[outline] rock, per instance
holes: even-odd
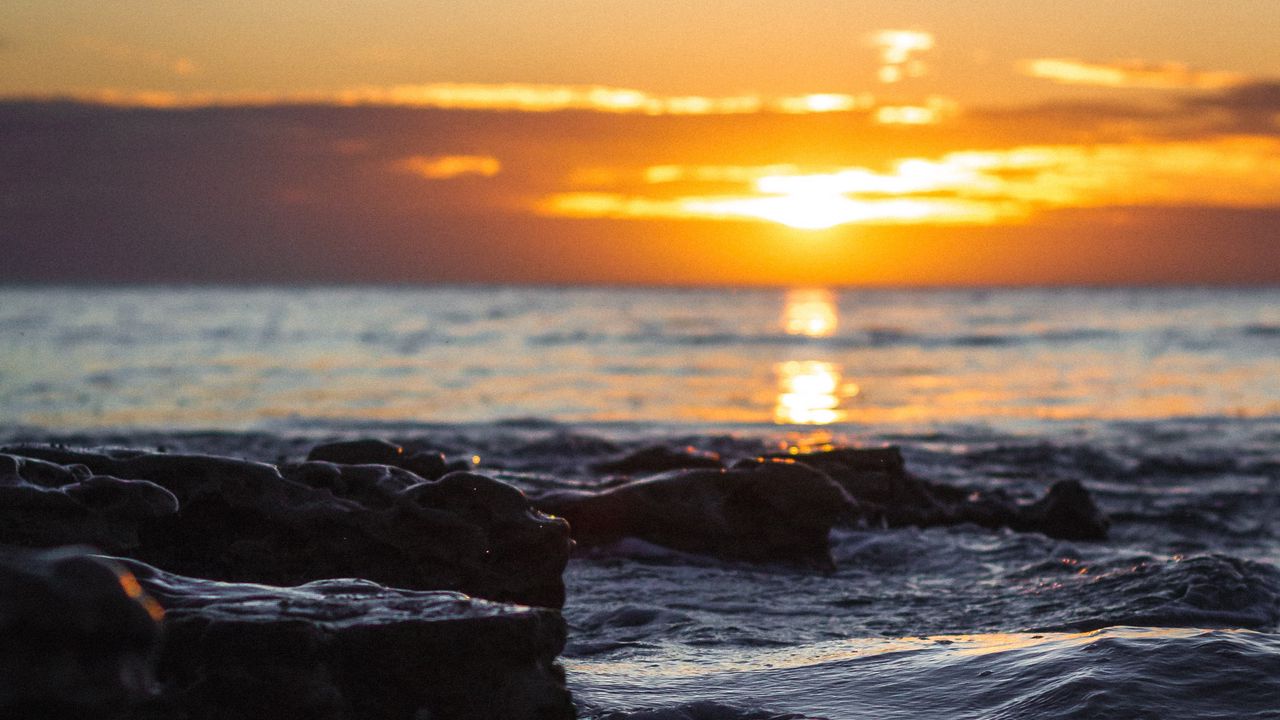
[[[307,461],[321,461],[342,464],[373,464],[396,465],[406,457],[402,447],[381,439],[362,439],[362,440],[334,442],[315,446],[307,456]]]
[[[1024,532],[1039,532],[1053,538],[1072,540],[1100,540],[1106,538],[1110,523],[1105,515],[1093,502],[1086,489],[1076,481],[1062,481],[1054,484],[1045,497],[1031,504],[1020,504],[1000,491],[977,491],[924,480],[908,472],[897,447],[875,449],[839,449],[784,456],[824,472],[845,489],[857,504],[856,516],[865,523],[890,527],[912,526],[923,527],[955,525],[969,523],[992,529],[1005,527]]]
[[[45,546],[71,544],[82,544],[115,549],[134,547],[139,544],[138,529],[140,522],[173,514],[178,510],[178,502],[172,493],[153,483],[92,474],[83,466],[64,466],[31,458],[0,455],[0,542],[23,546]]]
[[[308,453],[307,460],[351,465],[370,464],[388,465],[405,469],[425,479],[434,480],[454,470],[469,469],[465,464],[448,463],[442,453],[425,451],[408,453],[400,446],[378,438],[329,443],[316,446]]]
[[[713,453],[701,453],[692,449],[676,450],[664,445],[656,445],[641,449],[623,456],[591,464],[590,469],[598,473],[608,473],[622,475],[648,475],[681,469],[711,468],[716,469],[724,467],[719,456]]]
[[[558,611],[492,603],[452,592],[420,592],[392,589],[362,580],[323,580],[288,589],[183,578],[133,561],[125,561],[143,587],[165,606],[165,643],[157,672],[164,692],[138,714],[139,720],[177,717],[324,720],[415,720],[421,718],[539,720],[573,719],[574,711],[557,658],[565,643],[565,625]]]
[[[905,473],[905,462],[898,447],[892,446],[881,448],[837,448],[828,450],[794,454],[790,453],[781,453],[766,455],[770,459],[789,459],[815,466],[836,466],[845,471],[877,472],[895,475]]]
[[[682,551],[755,562],[792,562],[828,569],[833,568],[827,536],[834,521],[852,509],[848,495],[825,475],[801,464],[781,461],[763,461],[724,470],[701,469],[676,471],[597,492],[567,491],[548,493],[536,501],[540,509],[568,519],[575,539],[583,545],[608,544],[629,536]]]
[[[10,548],[0,551],[0,679],[0,718],[106,718],[127,709],[155,692],[152,664],[160,642],[161,607],[143,593],[133,575],[119,564],[89,555],[84,549],[68,548],[40,552]]]
[[[169,571],[193,577],[288,586],[325,578],[361,577],[389,586],[421,590],[455,590],[493,600],[560,608],[564,599],[563,571],[571,548],[567,523],[537,513],[518,489],[481,475],[455,472],[431,483],[399,467],[311,462],[281,466],[203,455],[172,455],[119,451],[87,452],[44,446],[0,448],[0,490],[0,496],[20,497],[22,502],[0,504],[0,541],[32,546],[94,541],[108,553],[135,558]]]
[[[1064,480],[1052,485],[1046,496],[1032,504],[1018,507],[1016,519],[1011,525],[1015,530],[1042,532],[1050,537],[1069,540],[1087,540],[1106,539],[1111,522],[1096,505],[1087,491],[1077,480]]]

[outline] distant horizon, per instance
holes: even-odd
[[[0,278],[0,289],[70,289],[74,290],[157,289],[217,289],[240,290],[269,289],[366,289],[409,290],[495,288],[570,290],[736,291],[817,289],[836,292],[855,291],[881,291],[888,292],[911,291],[978,291],[1029,290],[1035,291],[1078,290],[1194,291],[1199,290],[1280,290],[1280,281],[1234,282],[1151,283],[965,284],[808,284],[759,283],[755,284],[706,283],[661,284],[637,282],[611,282],[463,281],[287,281],[265,282],[209,281],[38,281],[8,280]]]

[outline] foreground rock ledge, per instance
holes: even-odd
[[[557,658],[565,643],[565,625],[558,611],[486,602],[451,592],[419,592],[390,589],[362,580],[327,580],[289,588],[195,580],[163,572],[139,562],[94,556],[81,547],[48,551],[0,550],[0,669],[0,717],[160,720],[196,719],[421,720],[425,718],[551,720],[575,717]]]
[[[454,590],[491,600],[549,607],[563,606],[563,573],[571,545],[567,522],[536,512],[519,489],[474,473],[454,472],[430,481],[404,469],[385,465],[308,462],[279,466],[205,455],[170,455],[132,450],[80,451],[48,446],[0,447],[0,542],[35,548],[82,543],[184,575],[225,581],[290,586],[321,579],[359,577],[389,586],[420,590]]]
[[[112,718],[155,693],[154,666],[161,636],[160,607],[144,595],[134,577],[120,564],[91,556],[85,548],[63,548],[47,551],[0,547],[0,718]]]
[[[165,608],[165,642],[156,673],[164,693],[135,716],[149,720],[187,716],[199,718],[305,718],[309,720],[416,720],[444,718],[463,720],[556,720],[575,716],[557,657],[565,644],[565,625],[558,611],[493,603],[450,592],[420,592],[392,589],[362,580],[323,580],[288,589],[176,577],[137,562],[124,561],[144,589]]]

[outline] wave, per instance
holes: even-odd
[[[922,333],[896,328],[865,328],[825,337],[807,337],[779,332],[752,333],[734,332],[710,332],[676,333],[659,330],[625,333],[580,330],[547,332],[529,336],[524,340],[528,346],[538,348],[573,346],[642,345],[669,347],[750,347],[771,346],[794,347],[798,345],[839,349],[860,348],[920,347],[929,348],[993,348],[1040,344],[1057,345],[1101,341],[1120,337],[1119,332],[1097,328],[1088,328],[1026,333],[970,333],[940,334]]]
[[[1072,574],[1071,580],[1047,585],[1054,592],[1046,592],[1038,609],[1041,617],[1048,621],[1037,627],[1043,631],[1084,631],[1116,626],[1135,625],[1150,627],[1244,628],[1274,630],[1280,623],[1280,570],[1269,564],[1216,554],[1195,557],[1160,560],[1149,558],[1126,558],[1083,567],[1070,565],[1064,569]]]
[[[716,656],[704,664],[643,667],[641,663],[572,663],[568,676],[584,720],[775,720],[804,718],[902,720],[944,716],[953,720],[1000,720],[1033,717],[1042,720],[1112,717],[1187,718],[1277,718],[1276,697],[1280,697],[1280,637],[1239,630],[1160,629],[1127,627],[1080,634],[1005,634],[869,639],[817,644],[784,651],[756,653],[746,661]]]

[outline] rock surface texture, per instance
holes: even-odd
[[[456,471],[431,482],[397,466],[314,461],[280,466],[205,455],[172,455],[125,450],[90,452],[44,446],[0,448],[0,542],[26,546],[91,543],[109,554],[130,557],[181,575],[227,581],[292,586],[319,579],[357,577],[390,586],[419,590],[455,590],[492,600],[559,608],[564,600],[563,572],[571,546],[566,522],[537,513],[518,489],[481,475]]]
[[[781,456],[822,471],[840,485],[857,502],[857,518],[868,524],[895,527],[912,525],[922,527],[970,523],[989,528],[1007,527],[1019,532],[1039,532],[1053,538],[1072,540],[1100,540],[1106,538],[1111,523],[1079,482],[1072,480],[1055,482],[1044,497],[1032,504],[1021,504],[1001,492],[981,492],[921,479],[908,472],[897,447],[875,449],[841,449]]]
[[[801,464],[784,461],[745,461],[728,470],[708,469],[678,470],[597,492],[567,491],[549,493],[535,499],[540,509],[568,519],[576,540],[585,545],[607,544],[630,536],[682,551],[756,562],[790,562],[828,569],[832,567],[828,538],[830,527],[853,508],[848,495],[826,475]]]
[[[91,556],[78,547],[38,552],[6,547],[0,555],[0,718],[108,718],[138,704],[154,692],[153,665],[160,641],[160,608],[143,593],[135,578],[120,564]]]
[[[535,494],[534,502],[541,510],[569,519],[574,538],[584,546],[608,544],[629,536],[682,551],[755,562],[786,562],[829,568],[828,533],[833,525],[844,523],[889,527],[973,524],[992,529],[1005,528],[1071,540],[1100,540],[1106,538],[1110,522],[1077,480],[1056,481],[1045,496],[1032,503],[1020,502],[998,490],[982,492],[922,479],[907,471],[899,448],[840,449],[739,460],[728,469],[716,469],[721,459],[706,454],[649,447],[589,467],[604,478],[593,489],[564,489]],[[643,476],[630,482],[617,474]]]
[[[236,719],[257,720],[420,720],[424,718],[552,720],[575,717],[557,658],[565,643],[565,625],[558,611],[477,600],[455,592],[395,590],[362,580],[322,580],[291,589],[183,578],[135,561],[93,556],[81,547],[45,551],[7,549],[0,554],[0,718],[116,718],[120,720]]]
[[[124,561],[147,591],[165,608],[165,641],[157,669],[162,693],[137,711],[136,718],[246,718],[314,720],[414,720],[444,718],[463,720],[557,720],[575,715],[557,658],[565,643],[565,625],[558,611],[488,602],[447,591],[422,592],[392,589],[362,580],[323,580],[292,588],[222,583],[175,576],[133,561]]]

